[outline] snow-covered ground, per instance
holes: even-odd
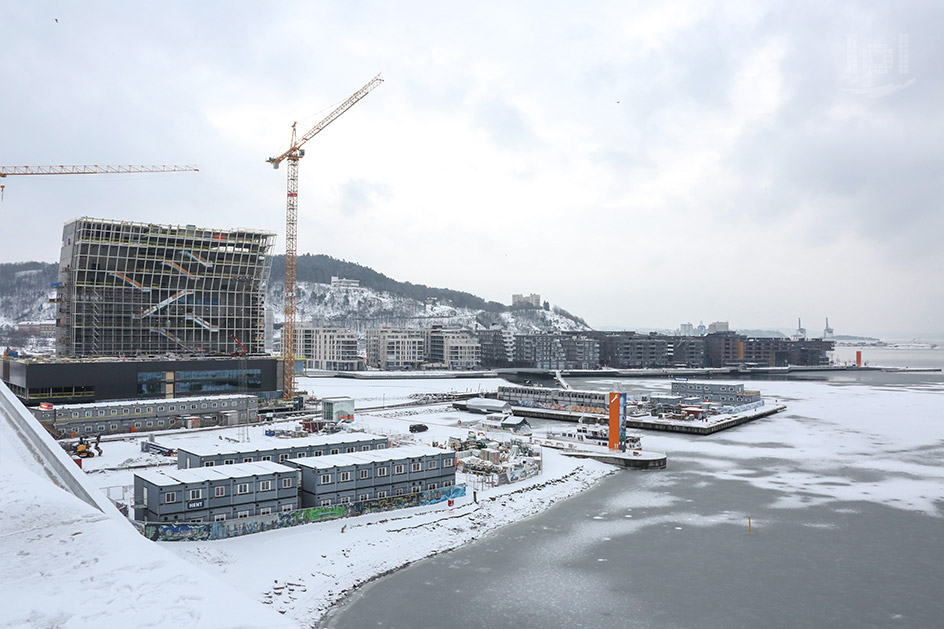
[[[284,529],[220,541],[151,543],[101,514],[19,468],[7,442],[0,440],[0,477],[12,494],[0,514],[0,580],[7,601],[0,618],[12,617],[23,626],[76,626],[110,626],[112,618],[131,625],[148,624],[141,618],[154,618],[153,626],[226,626],[226,618],[240,618],[233,626],[266,626],[264,611],[295,626],[313,626],[331,605],[359,584],[414,561],[476,539],[503,524],[522,519],[585,488],[614,469],[597,462],[569,459],[545,447],[543,475],[524,483],[469,494],[452,507],[436,505]],[[674,462],[691,461],[708,482],[713,478],[735,479],[779,496],[784,509],[831,502],[866,501],[937,516],[944,501],[944,424],[939,412],[944,383],[903,387],[772,380],[758,385],[766,399],[788,404],[786,411],[710,437],[645,432],[643,448],[668,453],[670,470]],[[362,409],[410,399],[410,393],[495,389],[501,379],[372,381],[306,377],[299,386],[319,396],[351,395]],[[373,433],[408,435],[408,424],[424,423],[431,429],[413,436],[426,444],[466,433],[470,416],[444,405],[358,411],[356,424]],[[161,456],[141,454],[139,438],[125,442],[102,442],[104,456],[85,461],[90,480],[100,487],[130,485],[133,472],[127,466],[162,462]],[[224,437],[262,442],[264,426],[244,431],[160,433],[156,441],[173,447]],[[668,389],[669,381],[623,381],[624,391]],[[670,492],[648,497],[670,505],[674,499]],[[625,472],[629,483],[646,473]],[[156,594],[155,582],[166,581]],[[225,607],[214,610],[227,595]]]

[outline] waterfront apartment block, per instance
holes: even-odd
[[[29,408],[33,415],[62,436],[137,432],[179,428],[185,425],[184,418],[196,419],[190,423],[202,426],[231,425],[258,421],[258,397],[251,395],[221,395],[217,396],[201,396],[168,400],[133,400],[66,405],[55,405],[49,404]]]
[[[424,446],[407,446],[385,450],[309,458],[291,459],[285,464],[296,466],[301,472],[301,508],[322,507],[381,498],[390,498],[455,485],[455,452]]]
[[[242,518],[273,513],[294,511],[298,508],[299,474],[297,468],[270,462],[256,462],[191,469],[165,469],[136,472],[134,476],[134,501],[135,519],[144,522],[208,522]]]
[[[600,362],[600,345],[598,341],[582,334],[561,333],[559,334],[538,334],[516,335],[514,339],[515,366],[550,370],[563,369],[593,369],[598,367]]]
[[[429,349],[428,362],[448,370],[465,370],[477,368],[481,362],[481,347],[474,334],[466,330],[445,328],[434,326],[429,333]]]
[[[337,371],[355,371],[359,369],[362,361],[358,355],[357,336],[354,332],[344,328],[317,326],[303,323],[296,326],[296,355],[304,357],[306,369]]]
[[[114,358],[45,360],[35,359],[3,358],[0,367],[0,377],[26,406],[33,406],[41,403],[64,404],[143,398],[147,399],[183,397],[213,394],[229,394],[246,393],[265,398],[278,396],[281,388],[281,370],[275,357],[234,357],[188,358],[181,357],[174,360],[163,358],[120,359]]]
[[[217,229],[153,224],[83,217],[70,221],[64,225],[57,292],[57,354],[61,356],[133,356],[144,354],[228,355],[240,349],[236,338],[250,354],[261,353],[264,347],[264,292],[270,268],[270,251],[277,235],[273,232],[239,229]]]
[[[428,337],[428,331],[414,329],[374,328],[367,330],[367,357],[368,365],[384,370],[395,370],[414,369],[419,367],[426,361]]]
[[[253,446],[249,443],[234,444],[227,442],[201,444],[178,449],[178,469],[188,469],[264,461],[283,463],[290,459],[326,456],[387,449],[389,440],[385,437],[361,433],[338,433],[329,435],[322,435],[287,440],[284,444],[274,445],[269,444]]]

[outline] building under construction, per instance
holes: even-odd
[[[61,356],[121,356],[179,354],[200,355],[255,354],[264,352],[264,292],[270,269],[270,251],[277,235],[273,232],[241,229],[226,230],[140,223],[83,217],[64,224],[57,293],[57,354]]]

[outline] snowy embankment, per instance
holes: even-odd
[[[287,620],[207,573],[143,538],[111,507],[106,514],[53,483],[45,470],[15,429],[7,409],[0,407],[0,486],[5,491],[0,516],[0,588],[3,604],[0,608],[0,626],[45,629],[51,627],[161,627],[268,628],[292,626]],[[97,489],[79,474],[78,479],[90,493]]]

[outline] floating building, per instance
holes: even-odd
[[[274,232],[237,229],[227,230],[142,223],[83,217],[64,224],[57,292],[57,353],[61,356],[127,356],[168,353],[210,355],[264,352],[264,292],[270,269],[269,253],[277,236]]]

